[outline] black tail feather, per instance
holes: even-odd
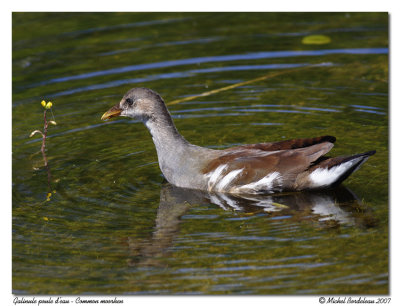
[[[363,153],[357,154],[346,158],[340,163],[339,164],[358,158],[362,157],[362,159],[360,159],[360,161],[355,164],[339,177],[332,186],[336,186],[343,182],[346,179],[354,172],[365,162],[366,162],[368,158],[376,153],[375,149],[374,151],[370,151]]]

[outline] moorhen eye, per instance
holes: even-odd
[[[128,105],[131,106],[133,105],[133,100],[130,98],[128,98],[125,100]]]

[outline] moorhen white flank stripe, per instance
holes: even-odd
[[[146,125],[152,136],[157,152],[160,169],[167,180],[172,184],[178,187],[236,194],[260,194],[287,191],[296,191],[331,187],[339,184],[364,163],[375,151],[368,152],[351,156],[345,156],[330,158],[324,156],[332,147],[336,139],[332,136],[289,140],[271,143],[262,143],[235,147],[223,150],[214,150],[194,145],[185,140],[176,129],[170,114],[161,96],[148,88],[133,88],[126,93],[120,102],[109,110],[102,116],[103,120],[118,116],[124,116],[139,119]]]

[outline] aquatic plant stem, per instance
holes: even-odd
[[[49,201],[52,194],[51,177],[50,167],[49,167],[47,158],[45,150],[46,150],[46,144],[47,132],[49,124],[57,125],[55,121],[48,121],[47,118],[47,110],[49,110],[50,109],[54,120],[54,116],[53,113],[51,109],[52,106],[52,102],[47,102],[43,100],[41,104],[44,108],[43,119],[44,117],[44,125],[43,132],[39,130],[35,130],[31,133],[29,137],[31,137],[38,133],[41,134],[42,138],[42,144],[41,148],[42,156],[44,161],[44,165],[47,171],[48,177],[48,186],[47,201]],[[57,191],[53,190],[54,194]]]
[[[48,176],[48,191],[50,194],[52,189],[51,186],[51,177],[50,168],[48,164],[47,157],[45,153],[45,145],[47,135],[48,123],[46,113],[47,113],[47,109],[45,109],[44,112],[44,133],[42,133],[42,143],[41,150],[44,161],[44,164],[46,168]]]
[[[295,68],[268,74],[250,80],[237,83],[224,87],[205,92],[204,92],[200,94],[187,97],[171,101],[165,104],[170,105],[174,105],[179,103],[184,102],[190,101],[200,97],[203,97],[207,96],[224,91],[232,89],[257,82],[269,79],[281,75],[299,71],[300,70],[326,65],[328,64],[316,64],[312,65],[305,65]]]
[[[45,153],[45,144],[47,133],[48,123],[47,125],[46,111],[48,110],[44,110],[44,133],[42,135],[42,143],[41,150],[44,160],[45,165],[47,168],[47,159]]]

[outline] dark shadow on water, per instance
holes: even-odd
[[[378,225],[372,210],[365,206],[351,190],[343,186],[327,190],[286,193],[259,196],[255,195],[245,196],[236,196],[218,193],[209,193],[201,191],[179,188],[166,183],[162,188],[160,194],[160,203],[158,208],[152,238],[144,240],[128,239],[129,249],[129,255],[128,264],[132,266],[163,266],[163,259],[168,256],[169,249],[173,244],[173,239],[177,236],[182,219],[195,207],[211,205],[216,205],[226,211],[232,211],[237,216],[236,211],[245,217],[254,216],[266,217],[266,221],[290,218],[294,222],[312,222],[317,228],[334,229],[343,226],[351,226],[365,229]]]

